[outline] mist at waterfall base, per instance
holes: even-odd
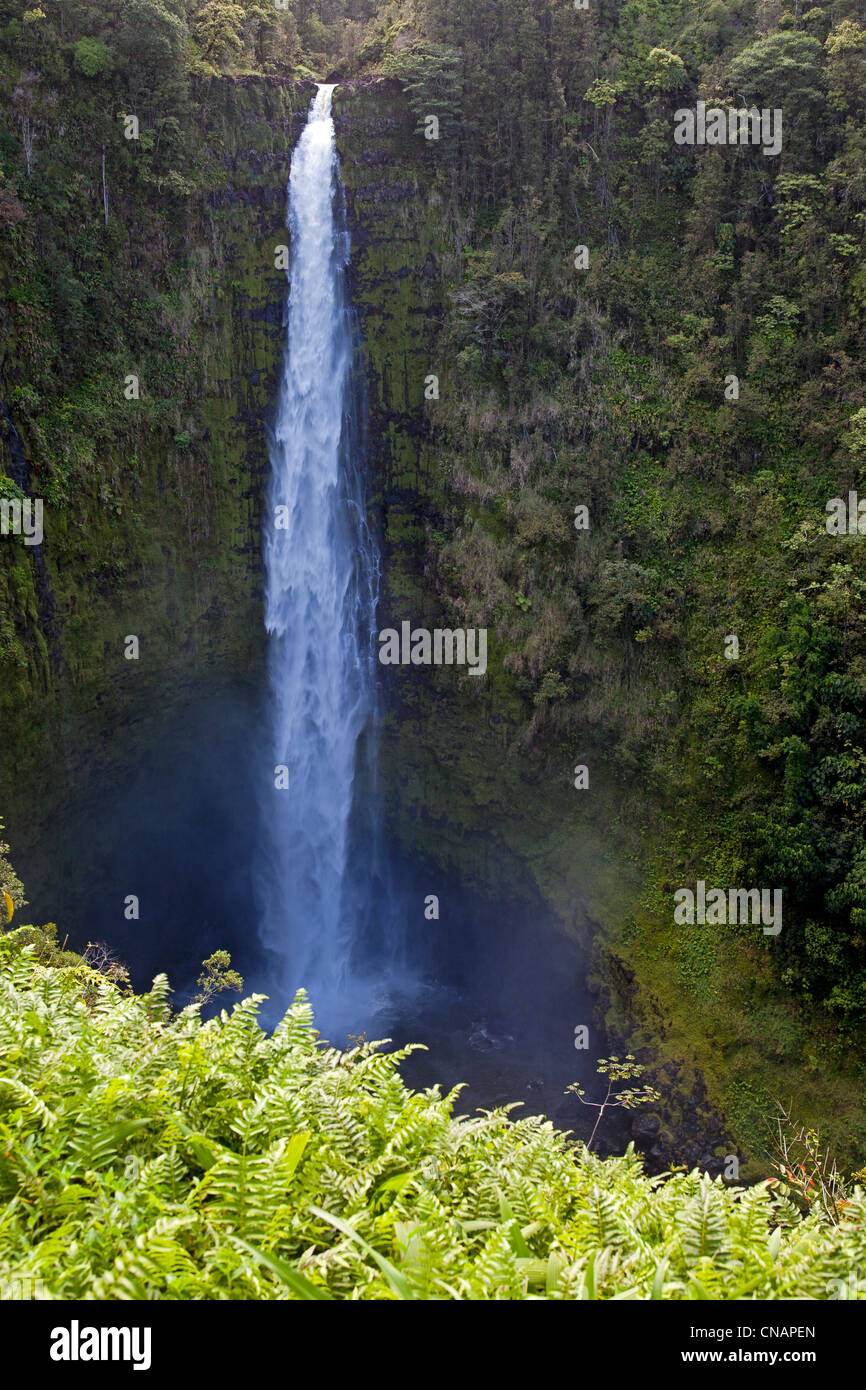
[[[261,686],[198,688],[192,702],[161,712],[141,735],[140,751],[120,773],[96,786],[83,778],[42,827],[35,843],[25,842],[7,817],[7,837],[19,843],[14,858],[30,902],[15,921],[58,922],[60,941],[80,950],[90,941],[106,941],[130,970],[133,987],[145,991],[158,971],[167,973],[179,1008],[193,996],[202,960],[218,948],[227,949],[244,980],[244,992],[269,995],[262,1023],[275,1023],[291,1000],[276,985],[258,935],[258,914],[251,876],[259,832],[258,763],[268,692]],[[415,1053],[401,1068],[408,1085],[468,1083],[457,1110],[523,1101],[522,1113],[557,1113],[569,1082],[598,1083],[591,1058],[604,1054],[604,1039],[592,1029],[590,1053],[574,1051],[574,1026],[592,1023],[593,1007],[584,984],[585,964],[580,947],[565,937],[527,885],[521,900],[481,896],[473,883],[397,849],[392,869],[412,991],[402,998],[395,989],[372,1015],[326,1030],[314,988],[307,987],[322,1035],[342,1046],[350,1033],[424,1044],[430,1051]],[[440,897],[440,920],[426,920],[423,903],[430,893]],[[131,892],[140,898],[140,919],[124,918],[124,901]],[[478,860],[489,864],[494,850],[478,836]],[[566,1123],[579,1132],[584,1113],[572,1105]],[[207,1012],[232,1005],[238,996],[222,995]],[[382,899],[381,911],[394,913],[394,904]]]

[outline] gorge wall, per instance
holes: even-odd
[[[79,267],[84,329],[99,324],[98,351],[83,379],[66,345],[64,363],[44,360],[55,331],[39,291],[38,239],[20,240],[16,261],[0,272],[0,296],[7,304],[0,388],[30,467],[32,492],[46,498],[44,564],[18,541],[0,552],[0,805],[25,884],[38,882],[57,826],[154,757],[168,729],[195,729],[201,704],[223,690],[253,703],[263,668],[261,509],[267,466],[266,434],[283,343],[286,275],[274,267],[274,247],[285,241],[285,190],[291,151],[305,119],[313,83],[239,77],[198,82],[191,147],[197,182],[137,186],[134,174],[109,181],[109,231],[116,240]],[[567,931],[592,944],[598,1017],[649,1064],[666,1097],[663,1124],[636,1130],[657,1162],[717,1162],[726,1154],[755,1155],[767,1101],[757,1032],[728,1037],[720,1048],[711,1034],[712,997],[674,1019],[646,962],[665,977],[668,957],[660,926],[665,875],[648,869],[664,846],[661,808],[646,785],[613,766],[595,732],[574,749],[573,763],[592,763],[593,799],[581,799],[558,752],[526,737],[540,704],[515,681],[508,642],[492,636],[487,681],[480,683],[451,671],[384,671],[388,705],[382,770],[391,835],[455,886],[546,907]],[[441,438],[437,402],[425,397],[425,381],[435,374],[444,399],[463,371],[448,332],[447,305],[460,284],[473,228],[395,80],[373,77],[345,83],[334,97],[352,243],[350,290],[361,319],[367,379],[371,508],[385,543],[382,625],[470,625],[489,616],[436,562],[443,537],[474,527],[473,507]],[[92,151],[78,176],[79,153],[73,131],[57,141],[50,159],[80,224],[100,218],[99,160]],[[136,332],[114,331],[108,306],[118,284],[126,285]],[[86,902],[89,886],[69,854],[63,892]],[[820,1079],[802,1084],[806,1111],[825,1102]],[[670,990],[692,1002],[688,961]],[[123,657],[128,634],[141,638],[140,660]],[[129,374],[140,376],[140,400],[123,396]],[[7,426],[2,445],[7,475],[14,440]],[[107,291],[86,277],[99,258]],[[841,1125],[842,1142],[857,1134],[857,1116]]]

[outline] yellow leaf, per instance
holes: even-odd
[[[7,917],[6,918],[7,922],[11,921],[14,911],[14,904],[12,898],[9,893],[4,891],[3,894],[3,899],[5,904]]]

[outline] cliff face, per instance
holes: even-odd
[[[443,515],[456,507],[448,453],[432,448],[430,424],[437,400],[455,385],[455,351],[443,330],[448,299],[461,284],[460,211],[446,152],[426,140],[393,81],[349,83],[335,93],[335,117],[351,234],[351,288],[361,321],[368,395],[369,455],[373,510],[382,523],[386,555],[381,626],[474,626],[436,569],[436,545]],[[491,627],[487,679],[482,682],[455,668],[382,668],[389,712],[382,767],[393,836],[453,874],[454,887],[469,880],[483,893],[515,895],[528,905],[539,892],[569,931],[580,932],[589,926],[588,905],[600,890],[607,906],[629,877],[607,875],[601,830],[586,814],[561,767],[541,767],[516,738],[527,712],[505,670],[506,651],[497,649]],[[602,779],[598,780],[595,808],[608,800]]]
[[[247,679],[258,670],[262,657],[260,499],[266,464],[264,423],[271,407],[282,344],[285,273],[274,269],[274,245],[285,240],[285,189],[292,146],[305,117],[306,93],[260,79],[255,82],[215,82],[200,92],[201,126],[195,133],[204,174],[179,230],[165,227],[164,259],[178,261],[181,291],[168,296],[157,352],[165,364],[166,383],[141,375],[139,400],[125,398],[125,376],[117,376],[91,459],[77,471],[74,497],[57,495],[47,434],[15,407],[27,383],[27,363],[11,336],[0,364],[0,388],[27,462],[31,492],[45,496],[45,543],[38,553],[7,537],[0,552],[0,596],[3,614],[0,795],[9,823],[29,827],[67,791],[135,759],[137,731],[147,743],[147,719],[191,698],[202,682]],[[139,660],[124,659],[125,638],[139,637]],[[6,474],[15,436],[7,423],[4,443]],[[82,343],[81,377],[89,377],[88,344]],[[167,379],[175,368],[185,374],[180,387]],[[14,295],[13,268],[1,289]]]

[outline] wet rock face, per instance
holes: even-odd
[[[653,1114],[645,1114],[638,1112],[632,1120],[630,1127],[630,1134],[636,1145],[643,1149],[650,1147],[654,1142],[661,1129],[661,1122],[658,1116]]]
[[[209,190],[206,196],[207,206],[212,209],[238,207],[249,210],[264,211],[272,213],[285,210],[285,192],[283,188],[263,186],[251,189],[229,187]]]
[[[715,1177],[724,1173],[731,1145],[719,1116],[709,1106],[704,1078],[698,1073],[689,1093],[682,1084],[683,1068],[674,1062],[656,1072],[648,1071],[647,1078],[664,1096],[662,1115],[639,1111],[632,1120],[631,1135],[637,1150],[645,1156],[647,1172],[657,1173],[682,1164],[689,1169],[697,1167]]]
[[[444,288],[439,277],[429,277],[443,235],[440,218],[428,204],[429,171],[425,172],[423,140],[414,133],[414,123],[397,83],[386,79],[347,84],[335,92],[334,111],[338,150],[341,158],[350,242],[349,290],[360,321],[367,386],[369,466],[375,490],[374,505],[384,506],[383,523],[389,562],[400,574],[400,585],[413,582],[415,552],[396,540],[416,525],[417,515],[439,490],[420,462],[426,430],[424,387],[441,324]]]
[[[366,203],[372,203],[378,205],[385,203],[407,202],[416,195],[416,186],[412,183],[400,182],[402,183],[370,183],[355,193],[355,205]]]
[[[634,1049],[623,1026],[614,1030],[611,1050],[620,1056],[632,1049],[646,1070],[637,1084],[650,1086],[660,1093],[661,1101],[623,1113],[628,1117],[620,1133],[624,1145],[631,1141],[643,1158],[647,1172],[655,1175],[679,1166],[697,1167],[715,1177],[726,1172],[728,1158],[737,1157],[723,1118],[710,1103],[704,1078],[699,1070],[689,1071],[682,1061],[660,1062],[655,1046]],[[666,1032],[665,1022],[653,1000],[641,999],[635,972],[627,968],[617,956],[605,949],[600,931],[594,953],[592,975],[598,1022],[652,1016],[654,1035],[663,1040]]]
[[[286,272],[275,268],[274,247],[286,241],[286,187],[293,144],[304,124],[312,86],[242,78],[200,84],[194,139],[202,178],[186,209],[181,254],[202,271],[192,307],[171,421],[163,428],[147,426],[138,436],[133,464],[125,436],[103,438],[92,486],[77,491],[73,507],[48,507],[45,543],[36,556],[0,555],[0,604],[5,604],[4,581],[14,590],[18,639],[26,658],[0,696],[3,747],[0,751],[0,804],[19,845],[35,836],[39,822],[61,799],[145,751],[132,747],[128,733],[157,705],[183,704],[203,682],[254,679],[263,657],[260,501],[268,467],[267,434],[284,337]],[[33,489],[39,489],[39,447],[14,410],[0,431],[0,466],[12,477],[33,459]],[[115,660],[122,635],[135,631],[147,645],[147,662]],[[13,579],[4,576],[3,565],[18,567]],[[55,756],[61,727],[63,756]],[[142,381],[143,400],[154,389]]]

